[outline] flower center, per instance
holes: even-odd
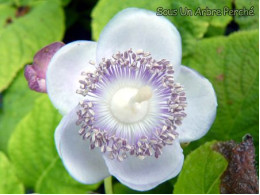
[[[121,53],[114,54],[111,59],[104,59],[98,66],[94,73],[82,73],[84,79],[79,81],[81,85],[77,92],[87,98],[79,104],[78,119],[77,124],[81,127],[79,133],[83,138],[90,142],[90,149],[98,148],[112,159],[123,160],[129,155],[133,155],[141,159],[151,156],[157,158],[161,155],[164,146],[171,145],[178,135],[176,131],[177,127],[186,115],[184,111],[186,106],[186,96],[183,88],[180,84],[175,82],[173,77],[174,71],[172,66],[169,61],[163,59],[159,61],[154,60],[149,53],[141,50],[134,52],[131,49]]]
[[[137,122],[141,120],[147,115],[149,107],[149,99],[150,99],[152,95],[152,91],[150,87],[148,86],[144,86],[139,89],[135,88],[126,87],[120,89],[114,94],[110,103],[110,107],[112,114],[115,118],[121,122],[126,123],[133,123]]]

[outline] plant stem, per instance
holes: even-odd
[[[111,177],[107,177],[104,181],[104,185],[106,195],[107,194],[113,194],[112,180],[112,176],[109,176]]]

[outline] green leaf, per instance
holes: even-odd
[[[259,29],[259,1],[257,0],[235,0],[235,3],[236,9],[242,9],[253,10],[254,14],[254,16],[242,15],[237,14],[235,17],[235,21],[239,24],[240,29],[243,30]]]
[[[90,185],[85,185],[78,182],[71,177],[65,169],[59,157],[57,157],[44,172],[38,181],[36,185],[36,191],[37,193],[46,194],[54,193],[55,194],[84,194],[89,193],[93,190],[94,190],[98,188],[100,184]]]
[[[3,27],[5,27],[12,21],[13,21],[12,17],[13,19],[15,15],[15,8],[10,6],[9,4],[0,4],[0,34],[5,28]]]
[[[259,71],[258,44],[259,42],[258,31],[244,32],[235,33],[227,37],[222,37],[205,39],[200,42],[192,54],[183,60],[183,64],[188,65],[198,71],[212,83],[217,95],[218,104],[217,115],[215,122],[205,137],[189,145],[188,149],[190,149],[200,145],[206,141],[214,139],[221,140],[231,140],[240,141],[245,134],[250,133],[253,137],[258,151],[259,127]]]
[[[30,90],[24,76],[23,71],[20,71],[18,75],[13,82],[9,88],[4,92],[3,97],[3,104],[1,109],[0,110],[0,150],[7,152],[7,147],[8,141],[10,137],[16,126],[24,116],[30,112],[33,106],[34,101],[39,97],[44,95]]]
[[[61,2],[63,6],[67,6],[70,2],[72,0],[61,0]]]
[[[226,168],[228,164],[224,157],[220,154],[212,149],[215,142],[210,142],[201,146],[195,150],[187,156],[184,163],[183,168],[174,187],[174,193],[179,194],[191,194],[189,193],[196,194],[215,194],[220,193],[219,184],[220,186],[220,178]]]
[[[0,190],[0,194],[23,194],[24,192],[24,188],[21,182],[20,182],[15,174],[14,169],[12,165],[3,152],[0,152]]]
[[[165,9],[177,9],[179,15],[175,16],[168,16],[168,19],[174,23],[179,31],[182,37],[183,43],[183,54],[186,55],[188,54],[189,50],[193,50],[197,41],[203,37],[207,32],[213,28],[215,33],[209,33],[213,35],[217,35],[224,34],[225,26],[231,21],[232,17],[227,15],[217,16],[194,16],[194,15],[198,8],[206,8],[206,6],[212,9],[222,9],[224,6],[231,7],[231,0],[208,1],[204,0],[198,1],[194,1],[186,0],[180,1],[160,0],[162,1],[154,0],[126,0],[122,1],[106,0],[100,0],[96,6],[93,10],[92,14],[92,31],[93,39],[97,40],[102,30],[112,17],[118,12],[126,8],[130,7],[134,7],[148,9],[156,12],[158,7],[162,7]],[[180,8],[184,8],[186,7],[192,10],[193,16],[180,16]]]
[[[14,17],[16,10],[9,5],[11,7],[6,8],[6,5],[0,5],[0,10],[8,9],[7,13],[3,14],[0,14],[0,25],[1,23],[0,29],[0,91],[5,90],[11,82],[17,73],[25,64],[30,62],[37,51],[44,46],[52,42],[62,39],[64,31],[64,16],[63,11],[60,5],[55,1],[50,2],[46,1],[45,3],[44,1],[33,5],[35,6],[30,7],[29,12],[24,15],[20,15],[19,17]],[[6,22],[8,18],[12,21],[8,23]]]
[[[36,100],[33,108],[31,112],[23,118],[17,126],[15,130],[10,139],[8,147],[8,152],[17,172],[17,174],[21,181],[28,187],[33,187],[39,178],[45,170],[54,159],[56,159],[57,155],[54,142],[54,131],[59,122],[61,118],[60,114],[55,110],[49,101],[48,97],[49,96],[45,95]]]
[[[11,1],[16,5],[18,6],[31,5],[32,5],[36,3],[40,3],[44,1],[49,1],[49,3],[53,3],[53,1],[55,1],[59,3],[61,3],[62,6],[64,6],[68,5],[71,0],[8,0]]]
[[[206,0],[196,1],[185,0],[181,1],[172,1],[172,9],[178,9],[182,8],[183,9],[187,8],[192,10],[193,16],[184,16],[179,14],[175,17],[168,17],[176,26],[180,33],[182,38],[183,56],[187,55],[196,48],[197,41],[201,39],[206,36],[211,36],[224,35],[225,29],[228,24],[232,19],[232,17],[228,15],[223,15],[223,7],[231,8],[231,0],[221,0],[217,1],[211,0]],[[219,16],[214,15],[212,16],[207,16],[205,13],[204,15],[202,10],[207,8],[212,10],[216,9],[220,10],[222,14]]]

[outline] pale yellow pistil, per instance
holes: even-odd
[[[127,87],[119,89],[113,96],[110,105],[110,109],[112,113],[113,116],[119,121],[125,123],[133,123],[137,122],[141,120],[147,115],[149,108],[149,100],[151,99],[152,95],[152,89],[148,86],[144,86],[140,88],[139,89],[131,87]]]

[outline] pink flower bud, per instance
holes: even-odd
[[[48,65],[51,59],[54,55],[60,48],[64,46],[64,43],[60,42],[55,42],[51,44],[46,46],[36,53],[33,60],[33,64],[32,65],[28,65],[25,67],[24,74],[30,88],[31,89],[38,92],[45,93],[46,93],[46,81],[45,83],[46,77],[46,73]]]

